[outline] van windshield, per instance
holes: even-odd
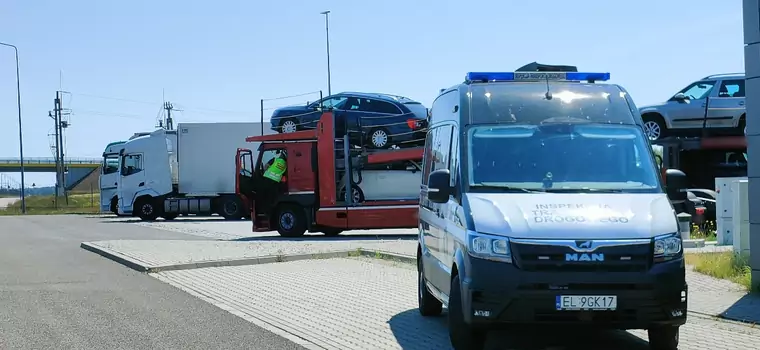
[[[614,124],[595,124],[550,123],[539,125],[486,125],[474,126],[468,129],[468,154],[467,165],[470,188],[533,190],[551,192],[639,192],[654,193],[661,192],[658,174],[647,139],[638,126]]]
[[[474,84],[469,87],[471,124],[503,123],[536,125],[551,121],[605,123],[634,125],[640,123],[640,116],[631,99],[624,90],[615,85],[605,84],[588,84],[550,81],[544,82],[502,83]]]

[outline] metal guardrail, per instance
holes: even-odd
[[[77,164],[98,165],[102,163],[102,158],[73,157],[75,158],[64,158],[64,164]],[[45,164],[56,164],[55,158],[51,157],[24,157],[24,165]],[[0,158],[0,164],[20,164],[20,158]]]

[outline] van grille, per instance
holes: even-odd
[[[651,243],[614,246],[603,246],[596,249],[592,252],[580,253],[565,245],[547,245],[512,242],[511,247],[516,266],[524,271],[534,271],[551,272],[556,271],[579,272],[644,272],[650,268],[652,259],[652,248]],[[567,254],[577,259],[579,261],[567,261]],[[604,257],[603,261],[594,261],[594,258],[599,259],[600,255],[593,254],[600,254]]]

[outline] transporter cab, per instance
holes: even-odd
[[[663,189],[660,173],[634,103],[622,86],[594,83],[609,80],[609,73],[581,73],[571,66],[547,66],[534,63],[510,73],[468,73],[465,82],[441,92],[431,107],[431,124],[426,140],[420,208],[418,259],[419,283],[419,312],[427,317],[440,314],[444,305],[448,308],[450,338],[455,349],[481,349],[488,329],[520,324],[586,326],[620,329],[648,329],[651,349],[677,349],[679,328],[686,320],[687,292],[682,244],[673,207]]]

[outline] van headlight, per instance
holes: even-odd
[[[655,262],[662,262],[681,257],[683,253],[681,236],[678,232],[673,234],[663,235],[654,238],[654,258]]]
[[[509,238],[505,237],[481,234],[473,231],[467,231],[468,247],[468,251],[471,256],[478,258],[503,262],[512,263],[512,258]]]

